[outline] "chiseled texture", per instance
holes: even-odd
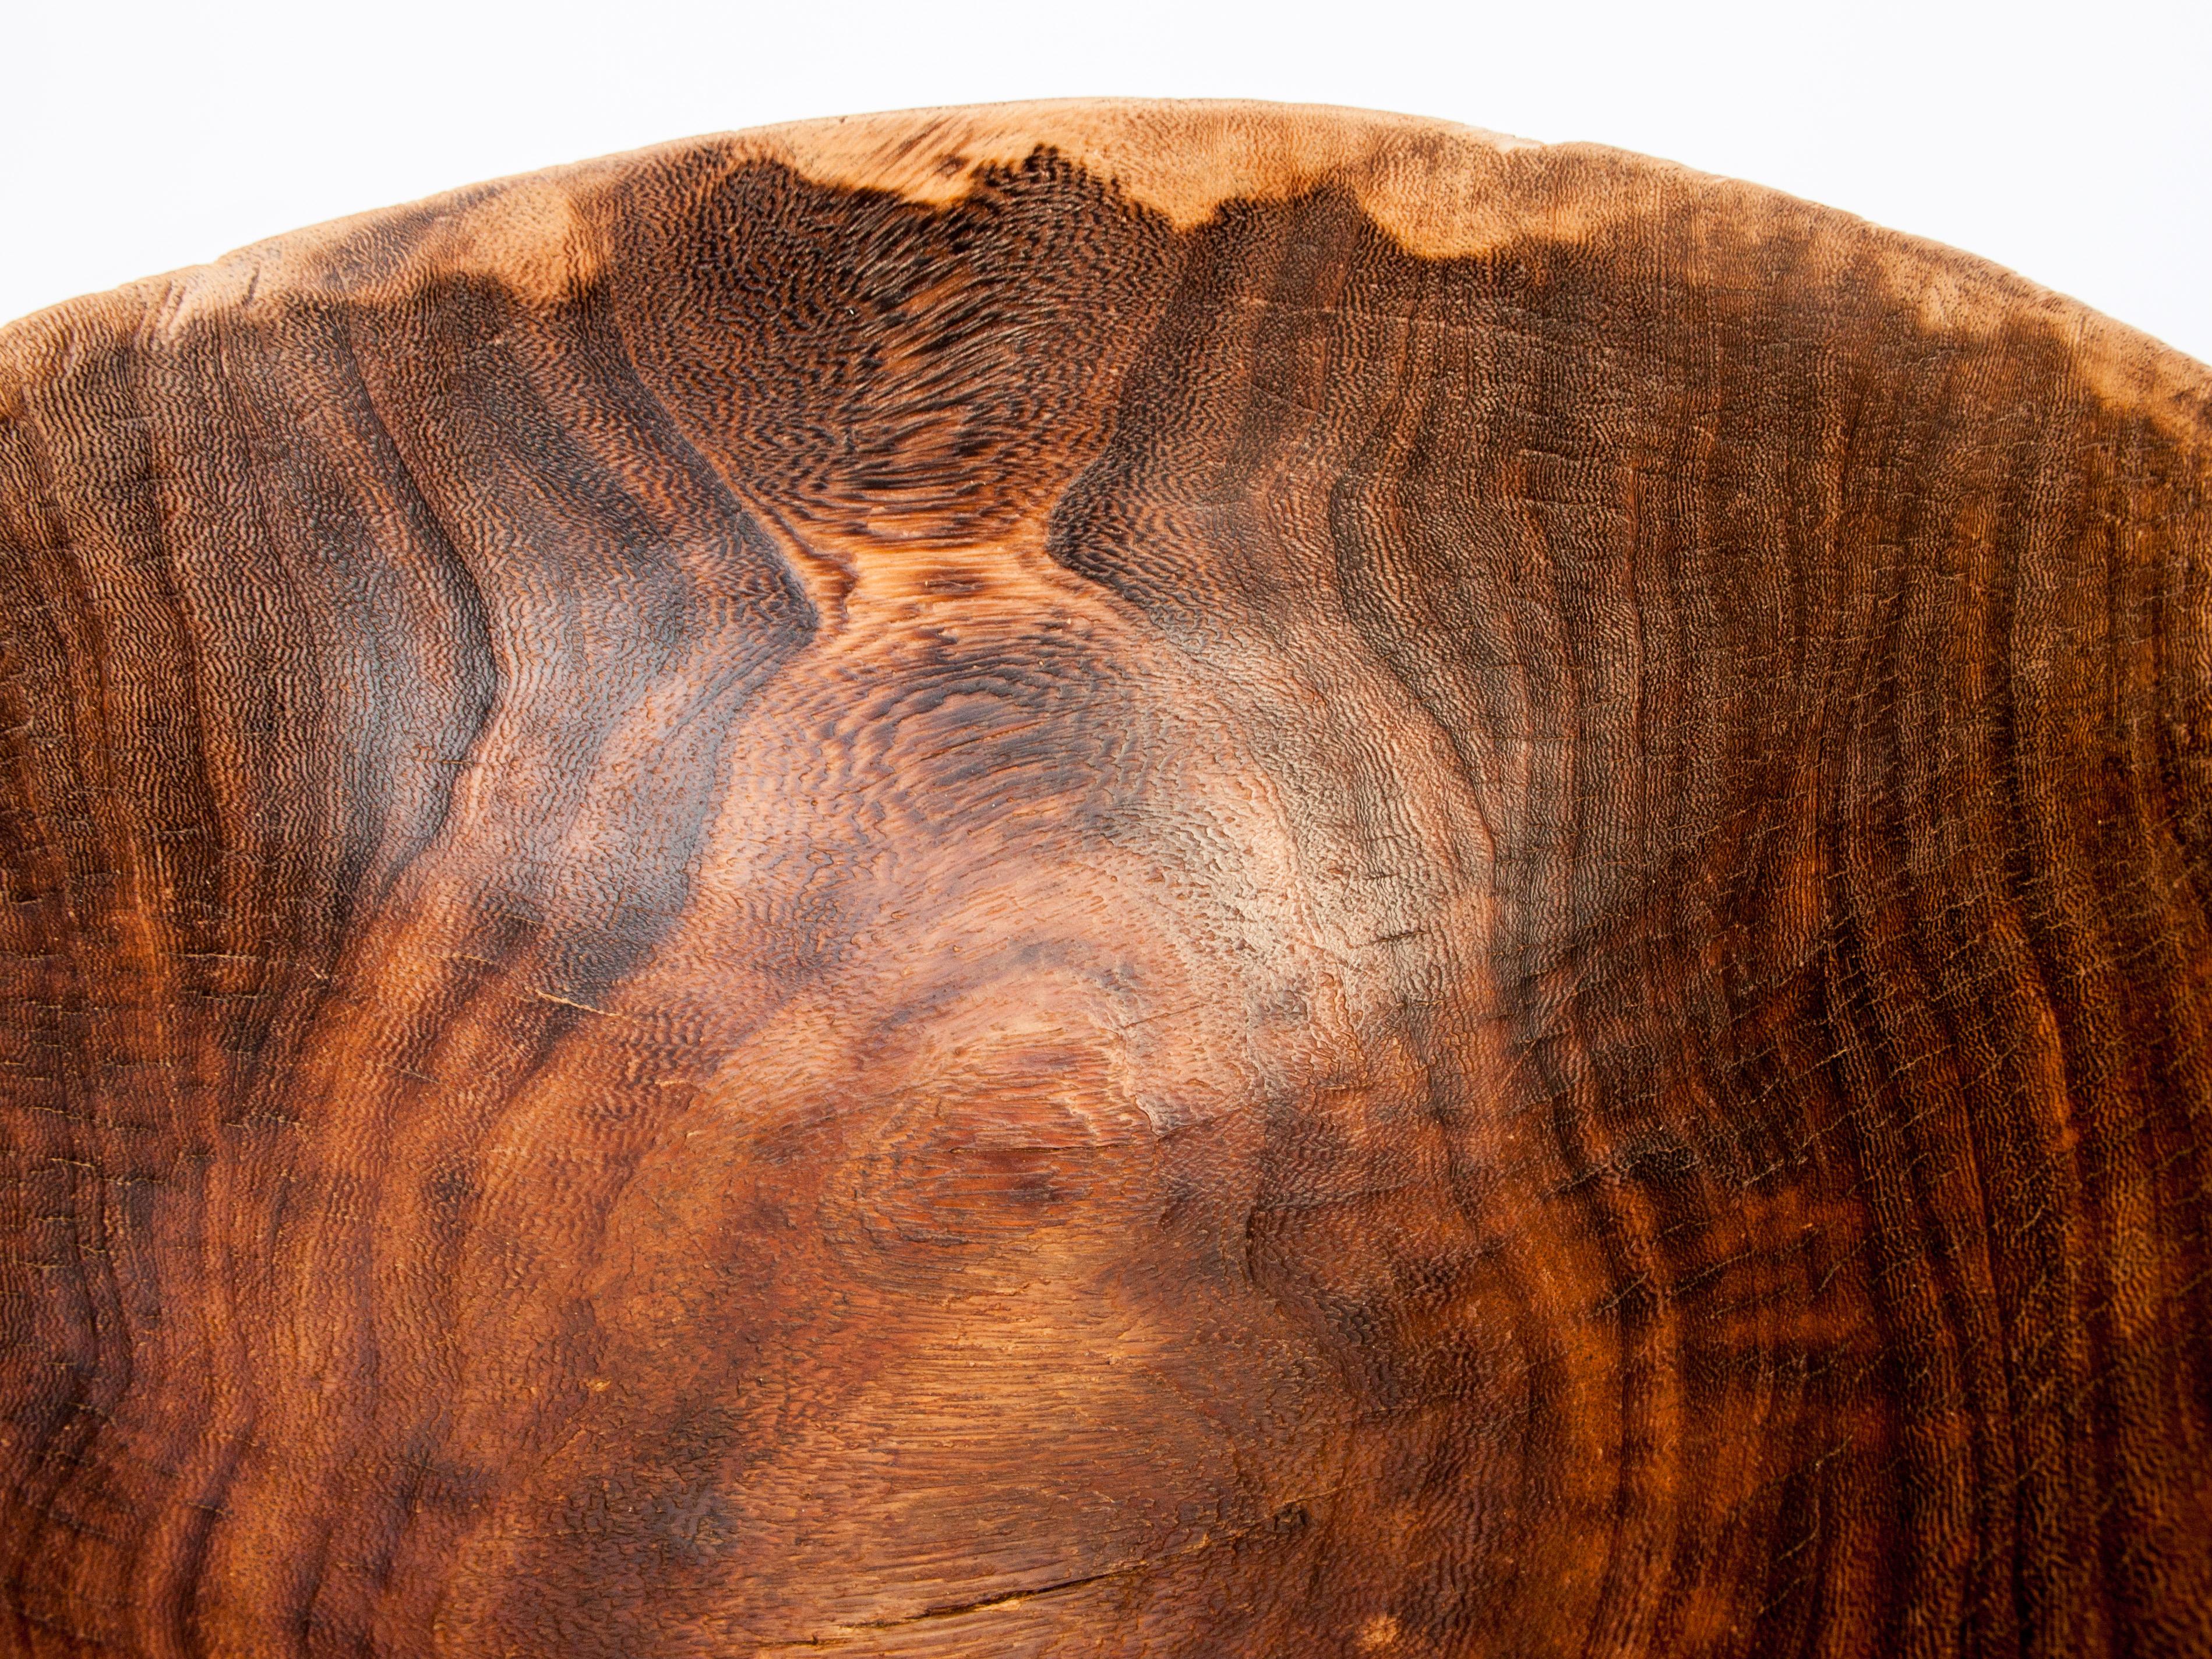
[[[974,1656],[2191,1655],[2212,1651],[2212,374],[1981,262],[1782,197],[1599,148],[1533,146],[1429,122],[1268,106],[1073,104],[878,117],[694,141],[321,228],[0,331],[0,1650],[7,1654],[625,1659],[788,1653]]]

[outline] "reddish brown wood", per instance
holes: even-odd
[[[1596,148],[1524,146],[1426,122],[1259,106],[1068,105],[875,118],[676,144],[310,231],[0,331],[0,1651],[33,1656],[932,1656],[2178,1655],[2212,1651],[2212,1253],[2205,1236],[2212,1072],[2212,374],[1981,262],[1765,191]]]

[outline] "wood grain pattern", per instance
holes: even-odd
[[[322,228],[0,331],[0,1652],[29,1656],[926,1656],[2177,1655],[2212,1653],[2212,373],[2004,272],[1824,210],[1626,155],[1341,111],[1083,103],[872,118],[685,143]]]

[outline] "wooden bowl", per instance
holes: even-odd
[[[1618,152],[1332,109],[1071,102],[869,117],[681,143],[302,232],[0,331],[0,1610],[7,1654],[607,1659],[781,1654],[1089,1656],[2204,1654],[2212,1639],[2212,372],[1998,269],[1815,206]]]

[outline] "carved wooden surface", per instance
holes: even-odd
[[[932,1656],[2181,1655],[2212,1650],[2212,374],[1980,261],[1772,194],[1615,152],[1312,108],[1091,103],[872,118],[685,143],[319,228],[0,331],[0,1652],[41,1656]]]

